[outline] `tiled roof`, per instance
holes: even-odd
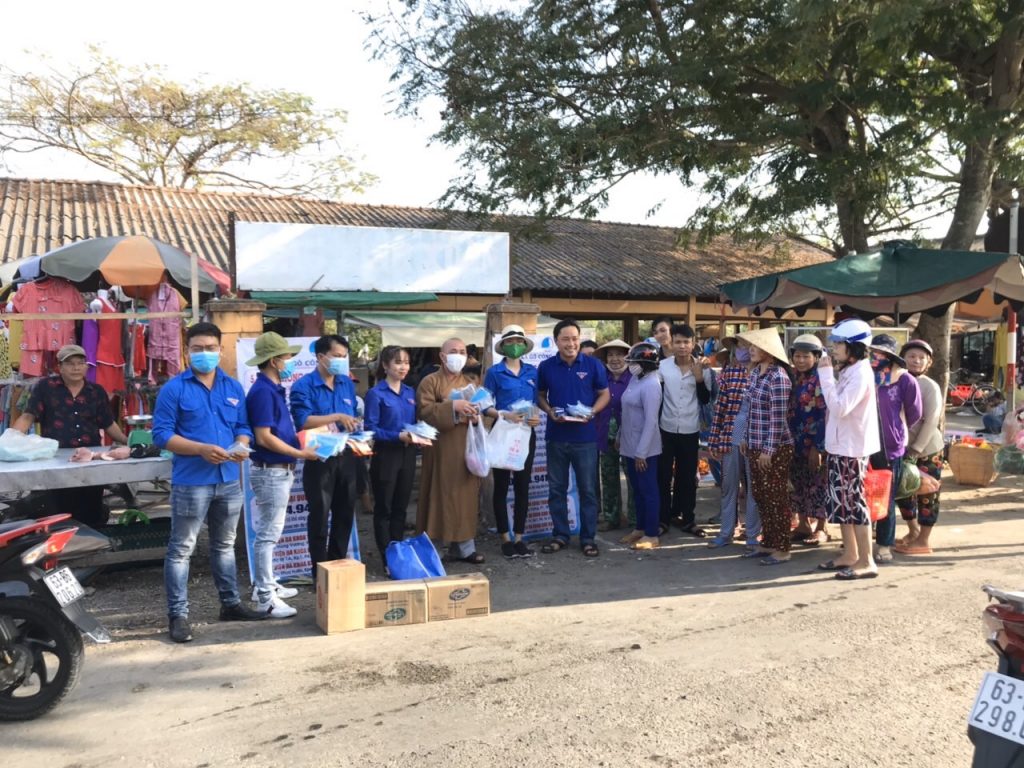
[[[212,192],[87,181],[61,181],[0,178],[0,263],[40,254],[82,238],[142,233],[181,247],[229,271],[229,213],[234,213],[238,221],[305,223],[357,226],[506,230],[512,233],[512,285],[514,290],[529,289],[538,294],[608,297],[648,297],[717,296],[720,283],[827,260],[830,254],[800,239],[780,237],[761,250],[733,243],[730,237],[721,237],[706,245],[678,246],[678,231],[671,228],[570,219],[550,220],[544,233],[530,235],[532,220],[525,217],[483,218],[435,209],[353,204],[265,194]]]

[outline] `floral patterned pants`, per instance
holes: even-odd
[[[916,518],[921,526],[935,526],[939,515],[939,493],[922,496],[915,496],[897,501],[903,520],[912,520]],[[921,473],[925,473],[940,481],[943,467],[943,451],[927,456],[918,457],[916,463]]]
[[[791,518],[788,488],[790,468],[793,456],[793,445],[782,445],[776,449],[767,468],[762,468],[755,456],[750,456],[752,489],[760,513],[762,525],[762,544],[764,548],[785,552],[789,551],[791,544]]]

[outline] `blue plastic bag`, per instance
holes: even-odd
[[[418,536],[401,541],[394,541],[389,544],[386,551],[386,559],[391,578],[401,580],[445,576],[446,573],[435,547],[425,532]]]

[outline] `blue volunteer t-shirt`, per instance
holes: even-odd
[[[414,390],[406,384],[400,385],[400,391],[396,394],[390,387],[387,380],[383,380],[368,391],[365,398],[365,429],[374,432],[374,442],[400,443],[399,436],[405,425],[415,423],[415,413],[416,403]]]
[[[504,360],[488,368],[485,379],[484,386],[493,393],[495,400],[495,405],[498,410],[508,410],[511,404],[522,399],[536,405],[537,397],[537,368],[529,363],[520,362],[520,371],[518,375],[509,370]]]
[[[601,362],[588,355],[579,354],[570,366],[557,354],[538,365],[538,391],[545,392],[549,406],[565,408],[578,402],[591,407],[595,402],[599,392],[608,388],[606,369]],[[574,422],[560,423],[548,418],[546,429],[547,441],[575,443],[597,442],[596,426],[593,420],[585,423]]]
[[[269,427],[272,434],[297,450],[300,446],[288,407],[283,386],[274,382],[261,372],[257,376],[246,398],[247,411],[251,428]],[[294,457],[276,452],[258,445],[254,439],[255,449],[250,458],[254,461],[272,464],[291,465],[297,461]]]

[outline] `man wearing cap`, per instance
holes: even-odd
[[[191,556],[205,520],[208,527],[211,570],[221,604],[220,621],[252,621],[267,617],[243,605],[239,596],[234,543],[243,501],[240,479],[240,463],[248,457],[251,436],[245,404],[245,394],[240,383],[220,370],[221,332],[216,325],[203,322],[189,327],[185,335],[190,367],[164,384],[158,395],[153,417],[153,443],[174,453],[171,498],[171,532],[163,567],[168,607],[170,640],[182,643],[192,640],[192,630],[188,618],[188,587]]]
[[[523,421],[522,415],[510,411],[513,402],[525,401],[536,407],[537,397],[537,368],[531,364],[522,362],[521,358],[532,350],[534,345],[521,326],[511,324],[502,329],[501,336],[494,348],[495,354],[505,358],[488,369],[483,386],[494,394],[495,406],[486,413],[496,419],[499,415],[513,421]],[[502,538],[501,552],[506,558],[531,557],[535,552],[523,542],[529,497],[529,488],[536,446],[536,435],[531,431],[528,455],[523,469],[519,471],[495,468],[493,472],[494,487],[493,506],[497,529]],[[510,536],[507,506],[507,494],[510,483],[514,489],[514,510],[512,532],[514,539]],[[534,408],[525,421],[532,428],[539,426],[539,411]]]
[[[101,446],[101,428],[116,443],[126,443],[127,439],[113,417],[109,404],[109,395],[101,386],[86,380],[87,367],[85,350],[77,345],[66,345],[57,352],[58,374],[39,380],[33,389],[26,409],[13,424],[14,429],[27,434],[35,422],[39,422],[42,437],[58,440],[60,449]],[[47,495],[46,503],[53,513],[68,512],[76,519],[88,525],[97,526],[106,524],[106,514],[102,504],[103,486],[93,486],[50,490]]]
[[[258,610],[266,614],[268,618],[285,618],[295,615],[296,610],[284,602],[284,598],[296,596],[297,590],[279,585],[273,574],[273,552],[282,532],[294,478],[295,463],[299,459],[314,461],[318,458],[314,449],[301,449],[287,404],[283,382],[292,376],[295,366],[294,356],[301,350],[299,345],[290,346],[278,333],[268,332],[257,338],[253,357],[245,363],[250,366],[258,366],[259,372],[246,398],[246,407],[256,446],[251,456],[250,480],[254,495],[253,525],[255,534],[254,551],[254,599]]]

